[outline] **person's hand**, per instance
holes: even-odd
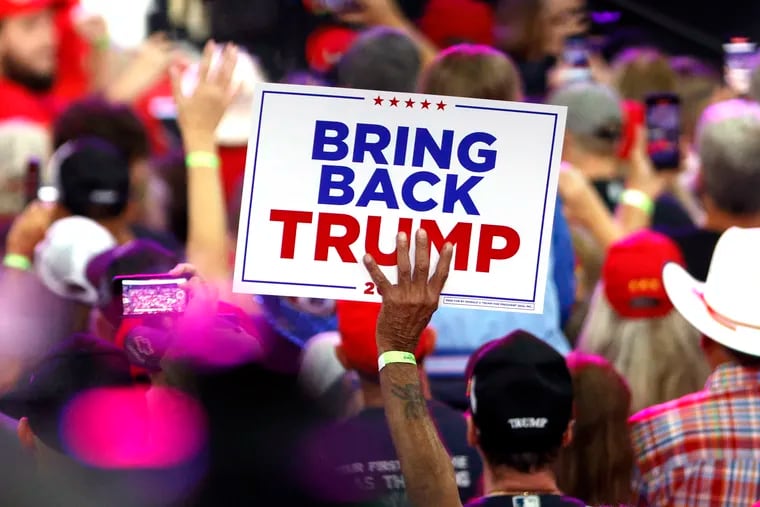
[[[106,21],[104,17],[100,15],[90,14],[85,14],[77,17],[75,21],[75,29],[80,36],[92,45],[97,46],[108,41],[108,29]]]
[[[338,19],[346,23],[367,26],[388,26],[392,27],[403,23],[405,19],[398,6],[394,0],[357,0],[358,9],[352,10],[337,14]]]
[[[169,271],[168,275],[175,277],[183,277],[189,279],[197,278],[202,281],[203,279],[198,270],[197,267],[192,264],[188,263],[180,263]]]
[[[453,247],[449,242],[445,244],[432,277],[429,277],[430,263],[430,242],[426,232],[420,228],[416,235],[415,263],[413,271],[410,263],[409,240],[405,233],[400,233],[397,237],[397,272],[398,280],[396,285],[391,284],[382,272],[371,255],[367,254],[364,259],[365,266],[382,297],[382,306],[377,323],[377,342],[379,352],[394,351],[414,352],[416,348],[422,332],[428,324],[439,303],[440,296],[448,276],[452,257]]]
[[[588,207],[589,200],[595,197],[595,190],[586,176],[578,169],[567,163],[562,163],[559,178],[558,191],[562,200],[564,217],[571,223],[585,224],[587,220],[585,213]]]
[[[119,76],[107,86],[105,92],[108,99],[115,102],[131,102],[139,97],[158,82],[167,72],[175,58],[174,44],[164,33],[158,33],[151,36],[144,42]]]
[[[653,199],[658,198],[660,194],[664,191],[667,183],[667,172],[657,172],[647,151],[647,135],[645,127],[639,127],[636,132],[635,142],[630,155],[630,167],[626,184],[628,188],[639,190],[645,193]],[[678,168],[673,168],[673,171],[678,171]]]
[[[43,240],[48,229],[55,219],[56,213],[56,209],[54,205],[38,201],[34,201],[27,206],[15,219],[12,224],[6,239],[6,254],[11,254],[22,255],[30,259],[33,258],[36,245]]]
[[[227,109],[234,99],[236,90],[233,84],[233,76],[237,61],[238,52],[237,47],[231,44],[225,45],[218,63],[213,61],[216,50],[216,44],[211,41],[206,44],[198,70],[198,83],[191,96],[185,96],[182,91],[180,70],[176,67],[172,67],[172,77],[173,93],[177,108],[177,118],[179,126],[186,144],[192,144],[192,138],[213,139],[216,130]]]

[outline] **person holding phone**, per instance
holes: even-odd
[[[604,85],[591,83],[575,83],[557,90],[549,99],[550,103],[569,107],[563,156],[565,162],[578,169],[594,186],[610,212],[614,212],[618,206],[633,194],[627,191],[623,162],[618,155],[623,133],[623,116],[622,99],[613,89]],[[677,183],[676,178],[680,164],[679,131],[679,108],[670,101],[666,109],[664,101],[669,98],[662,96],[662,105],[657,101],[658,109],[649,115],[653,150],[650,154],[658,157],[655,166],[659,168],[660,178]],[[677,200],[664,191],[653,205],[652,221],[655,226],[680,228],[693,225],[693,221]],[[661,176],[670,172],[674,178]]]

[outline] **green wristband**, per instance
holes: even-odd
[[[414,354],[408,352],[396,351],[389,351],[380,355],[378,359],[378,371],[382,370],[387,365],[393,363],[417,364]]]
[[[621,196],[621,203],[640,209],[650,216],[654,213],[655,205],[654,200],[645,193],[639,190],[633,189],[626,189]]]
[[[23,271],[29,271],[32,266],[31,260],[27,257],[23,255],[17,254],[8,254],[4,257],[3,264],[6,267]]]
[[[186,157],[186,165],[187,167],[219,169],[221,164],[219,157],[216,153],[210,152],[204,152],[198,151],[196,152],[190,152]]]
[[[92,43],[94,48],[98,50],[103,51],[108,50],[110,47],[110,39],[108,36],[104,36],[97,39]]]

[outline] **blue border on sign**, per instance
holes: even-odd
[[[558,115],[555,113],[521,110],[517,109],[462,105],[457,104],[455,108],[503,112],[529,114],[547,116],[553,117],[554,121],[547,174],[543,209],[540,232],[539,238],[543,236],[548,198],[549,185],[551,174],[551,168],[556,137]],[[535,303],[537,288],[539,267],[538,260],[541,254],[541,241],[539,240],[539,245],[538,256],[534,280],[533,299],[522,299],[491,297],[461,294],[446,293],[442,293],[441,296],[466,298],[470,299],[492,301],[499,301],[521,303]]]
[[[297,92],[273,91],[263,91],[261,99],[260,111],[256,136],[256,147],[253,157],[253,171],[251,183],[251,190],[249,202],[248,217],[250,218],[252,207],[255,178],[258,156],[259,143],[262,119],[266,96],[267,94],[276,95],[280,95],[303,96],[321,98],[329,98],[349,100],[366,100],[365,97]],[[246,233],[245,246],[241,279],[242,282],[305,287],[312,287],[356,290],[357,286],[344,286],[321,284],[298,283],[277,281],[257,280],[250,280],[245,278],[245,267],[247,263],[247,256],[250,228],[246,228]]]
[[[522,110],[517,109],[462,105],[457,103],[456,108],[490,111],[540,115],[553,117],[554,122],[545,190],[543,210],[539,237],[543,236],[545,224],[549,185],[555,145],[558,115],[554,113]],[[253,199],[253,189],[257,164],[260,134],[266,94],[300,96],[349,100],[367,100],[364,97],[296,92],[272,91],[264,91],[262,94],[256,140],[256,148],[253,155],[253,169],[248,213],[249,219],[251,214]],[[312,287],[356,290],[357,286],[345,286],[258,280],[250,280],[245,278],[245,268],[246,264],[250,230],[246,229],[246,234],[243,264],[242,282],[305,287]],[[462,294],[442,293],[441,296],[466,298],[478,300],[485,300],[521,303],[535,303],[537,290],[539,265],[537,261],[534,280],[533,299],[501,298]],[[541,242],[539,241],[538,259],[540,259],[541,251]]]

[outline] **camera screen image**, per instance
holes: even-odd
[[[122,285],[122,299],[123,315],[128,316],[168,314],[180,314],[185,311],[187,302],[187,295],[184,289],[179,286],[187,281],[183,279],[169,279],[167,280],[123,280]]]

